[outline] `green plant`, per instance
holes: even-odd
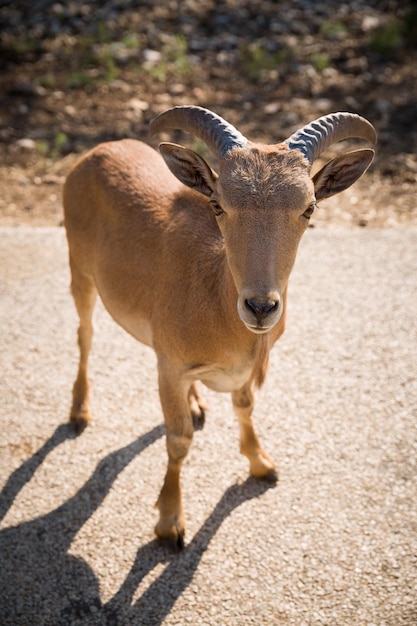
[[[98,61],[101,66],[103,73],[103,78],[104,82],[110,82],[114,81],[117,77],[118,73],[118,69],[114,58],[111,49],[107,46],[104,51],[101,57],[98,57]]]
[[[172,40],[162,48],[162,58],[166,60],[166,62],[174,66],[179,73],[182,73],[188,69],[189,65],[187,55],[187,43],[185,37],[181,34],[176,34]]]
[[[66,57],[72,70],[68,76],[67,83],[70,86],[83,86],[96,83],[111,82],[117,78],[118,73],[118,69],[115,57],[115,47],[119,44],[112,41],[111,36],[105,23],[99,22],[93,34],[82,35],[78,36],[75,44],[66,50]]]
[[[35,81],[34,81],[36,85],[50,89],[54,89],[57,88],[57,78],[55,72],[51,70],[47,71],[47,72],[36,77]]]
[[[123,36],[121,40],[121,44],[125,47],[129,49],[138,49],[141,47],[140,40],[139,36],[135,33],[131,32],[126,32]]]
[[[384,57],[392,57],[401,45],[402,41],[402,23],[398,20],[392,20],[385,25],[374,32],[370,44],[372,50]]]
[[[210,157],[211,153],[206,144],[201,140],[197,138],[193,138],[192,144],[191,145],[191,149],[199,155],[207,159]]]
[[[84,86],[96,83],[106,83],[114,81],[117,77],[118,73],[118,68],[114,58],[113,45],[108,43],[102,44],[95,44],[89,39],[80,41],[79,46],[75,49],[72,61],[72,65],[77,67],[76,71],[71,72],[67,81],[69,86]]]
[[[251,44],[242,46],[240,50],[240,57],[242,66],[245,73],[254,81],[259,81],[265,78],[265,74],[275,69],[292,58],[292,52],[286,48],[273,53],[268,51],[261,43],[253,43]]]
[[[97,74],[92,72],[84,71],[76,71],[70,73],[67,79],[67,87],[84,87],[95,83],[98,81]]]
[[[347,28],[342,22],[338,21],[335,22],[331,21],[326,21],[321,24],[320,28],[320,32],[324,37],[328,39],[335,40],[339,39],[344,36],[347,32]]]
[[[38,139],[37,141],[36,139],[36,149],[39,154],[43,157],[47,157],[49,150],[49,144],[46,140],[42,139]]]
[[[317,72],[321,72],[326,69],[330,66],[330,58],[328,54],[324,52],[319,52],[314,54],[310,57],[310,61],[316,70]]]
[[[408,10],[404,16],[402,26],[404,37],[407,43],[411,47],[417,47],[417,5]]]
[[[56,160],[58,158],[63,154],[64,150],[68,143],[68,137],[65,132],[59,131],[55,135],[52,147],[49,155],[52,160]]]
[[[58,131],[51,142],[45,139],[38,139],[36,142],[36,149],[39,155],[45,159],[54,161],[61,157],[68,143],[68,136],[63,131]]]
[[[164,80],[169,76],[176,76],[183,77],[190,69],[190,65],[187,53],[188,49],[186,38],[181,33],[175,36],[161,48],[161,57],[159,61],[153,64],[149,64],[146,70],[153,77],[158,80]]]
[[[105,21],[101,20],[97,23],[96,30],[96,34],[92,36],[92,39],[96,42],[103,44],[105,43],[109,43],[111,40],[111,36],[109,32],[106,24]]]
[[[23,37],[17,38],[13,37],[7,37],[7,34],[3,40],[2,48],[4,52],[10,55],[15,55],[24,56],[28,54],[37,53],[41,51],[41,42],[37,39],[30,37]]]
[[[371,37],[370,44],[371,49],[382,57],[388,59],[395,58],[400,50],[409,47],[417,47],[417,7],[412,7],[404,13],[402,17],[391,21],[376,30]]]

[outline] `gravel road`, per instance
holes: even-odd
[[[204,430],[197,433],[183,472],[184,501],[187,515],[187,549],[173,556],[153,540],[154,503],[163,479],[166,461],[154,355],[118,328],[100,306],[97,311],[95,343],[91,361],[95,423],[76,439],[66,424],[77,361],[76,319],[70,295],[64,232],[60,229],[0,229],[0,397],[0,512],[0,622],[1,626],[156,625],[270,626],[274,625],[383,626],[411,626],[417,624],[417,320],[417,230],[309,230],[302,243],[291,285],[287,333],[273,351],[268,379],[259,396],[254,415],[266,448],[280,467],[280,479],[275,488],[247,478],[247,462],[238,452],[238,435],[229,396],[206,392],[210,407]]]

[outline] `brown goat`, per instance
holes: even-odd
[[[73,294],[80,320],[79,332],[80,364],[74,387],[71,420],[79,431],[91,420],[87,366],[92,337],[92,314],[97,292],[113,318],[135,338],[156,350],[160,398],[165,420],[168,466],[158,503],[160,517],[155,529],[157,536],[182,547],[185,526],[181,502],[180,469],[191,443],[195,423],[203,420],[205,407],[197,385],[199,380],[215,391],[231,392],[233,405],[239,421],[241,452],[248,457],[252,476],[276,481],[277,475],[274,463],[259,442],[251,418],[254,402],[254,388],[265,380],[270,348],[284,331],[287,287],[301,237],[306,229],[317,202],[347,188],[365,172],[374,157],[373,149],[358,150],[336,157],[311,179],[310,169],[317,156],[333,142],[355,136],[376,144],[375,130],[367,120],[351,113],[336,113],[320,118],[296,132],[282,144],[270,145],[253,144],[219,116],[201,107],[186,106],[170,109],[153,120],[150,130],[154,133],[168,129],[185,129],[205,141],[219,160],[219,175],[192,150],[168,142],[160,145],[162,156],[142,142],[130,140],[101,144],[80,159],[69,174],[64,189],[65,223],[69,246]]]

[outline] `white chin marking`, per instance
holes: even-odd
[[[268,332],[271,328],[272,327],[264,328],[260,328],[246,324],[245,323],[246,328],[250,331],[256,334],[264,334]]]

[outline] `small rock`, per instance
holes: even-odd
[[[54,3],[51,9],[51,11],[54,15],[61,16],[65,15],[65,9],[63,5],[59,3]]]
[[[24,80],[15,83],[11,88],[9,92],[13,95],[30,96],[42,96],[46,95],[46,89],[39,85],[34,84],[31,80]]]
[[[158,51],[150,49],[144,49],[142,53],[144,61],[150,63],[158,63],[161,59],[161,53]]]
[[[186,88],[183,84],[179,83],[175,83],[169,87],[170,91],[171,94],[175,95],[179,95],[185,92]]]
[[[272,102],[265,105],[264,110],[265,113],[269,115],[271,115],[275,114],[280,110],[281,106],[279,102]]]
[[[32,151],[36,149],[36,144],[34,140],[29,138],[23,138],[16,141],[16,146],[22,149],[23,150]]]
[[[61,177],[53,174],[48,174],[43,177],[42,182],[43,183],[49,185],[55,185],[63,183],[65,177]]]
[[[317,110],[321,113],[327,113],[332,110],[332,102],[330,99],[324,98],[320,98],[316,100],[316,106]]]
[[[377,28],[380,24],[380,19],[378,16],[370,15],[365,15],[362,21],[362,29],[364,32],[368,32]]]
[[[74,106],[70,105],[65,105],[64,110],[64,111],[67,115],[71,117],[75,117],[77,113],[76,109]]]
[[[296,125],[299,123],[299,115],[295,112],[285,112],[280,119],[281,123],[283,127],[288,127]]]
[[[133,98],[129,100],[128,104],[129,108],[135,111],[147,111],[149,107],[149,103],[146,101],[135,98]]]

